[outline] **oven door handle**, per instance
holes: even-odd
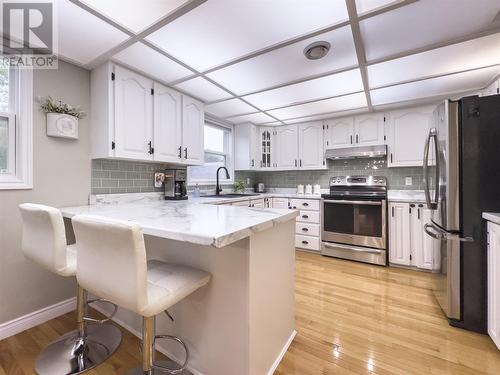
[[[384,252],[384,250],[380,250],[371,248],[362,248],[352,247],[350,246],[346,249],[358,252],[369,253],[380,254]],[[339,247],[334,245],[326,242],[323,242],[323,246],[327,247],[328,248],[337,248]]]
[[[324,200],[325,203],[345,204],[351,204],[370,205],[375,205],[380,206],[382,205],[382,201],[367,201],[349,200]]]

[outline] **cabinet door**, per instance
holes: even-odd
[[[441,242],[433,238],[426,234],[424,230],[424,226],[426,223],[430,223],[433,218],[433,213],[436,212],[427,208],[422,204],[418,204],[418,212],[420,216],[421,222],[420,232],[423,238],[422,243],[422,251],[418,253],[417,262],[417,267],[422,269],[435,270],[440,269],[440,261],[439,263],[440,255],[439,256],[440,250]]]
[[[298,125],[299,160],[299,167],[305,169],[322,168],[325,164],[324,160],[323,137],[323,124],[316,122],[312,123],[302,124]]]
[[[275,152],[274,147],[274,139],[275,129],[266,127],[260,128],[259,135],[259,147],[258,145],[260,163],[259,161],[259,167],[263,169],[269,169],[274,167],[274,158],[273,156]]]
[[[298,159],[298,133],[296,125],[292,125],[288,126],[281,126],[276,128],[275,133],[275,152],[274,157],[275,163],[275,167],[282,169],[291,169],[297,167]]]
[[[414,204],[409,204],[410,222],[410,266],[417,266],[422,263],[423,253],[423,243],[424,237],[422,231],[423,226],[422,223],[421,211],[419,211],[418,205]]]
[[[260,199],[256,199],[250,200],[250,207],[261,208],[265,208],[265,203],[264,198],[258,198]]]
[[[235,170],[245,170],[258,169],[258,161],[259,159],[257,147],[257,139],[258,141],[256,126],[250,123],[246,123],[242,124],[239,124],[234,127],[234,134]]]
[[[388,163],[388,167],[413,166],[422,166],[423,162],[423,155],[424,147],[432,119],[433,107],[421,107],[390,112],[388,115],[389,122]]]
[[[288,198],[272,198],[272,208],[275,208],[284,209],[288,208],[288,204],[289,200]]]
[[[153,160],[153,155],[150,151],[150,144],[152,148],[153,122],[153,97],[152,93],[153,81],[119,66],[115,66],[115,95],[114,99],[115,125],[115,156],[134,159]]]
[[[354,120],[352,117],[346,118],[336,119],[325,121],[326,129],[328,138],[326,144],[326,148],[331,149],[349,147],[354,144],[353,132],[354,134]]]
[[[182,108],[181,94],[173,90],[155,82],[154,85],[154,160],[166,162],[172,162],[179,163],[182,159]]]
[[[182,95],[182,141],[183,145],[182,156],[185,163],[192,165],[201,165],[204,161],[204,108],[203,103],[187,96]]]
[[[384,122],[384,114],[382,113],[369,114],[371,115],[356,116],[354,119],[354,141],[356,145],[362,146],[381,145],[385,144],[384,135],[385,135]]]
[[[499,349],[500,349],[500,226],[494,223],[488,222],[488,242],[487,271],[488,309],[487,316],[488,314],[488,333]]]
[[[389,203],[389,259],[390,263],[404,265],[410,265],[410,224],[409,203]]]

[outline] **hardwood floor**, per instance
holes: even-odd
[[[450,327],[441,312],[429,288],[435,275],[392,268],[386,268],[328,258],[298,251],[296,266],[296,327],[298,334],[275,374],[280,375],[381,374],[433,374],[451,374],[455,375],[474,374],[500,374],[500,352],[487,336],[473,333]],[[51,341],[75,326],[75,313],[69,313],[60,317],[11,337],[0,342],[0,375],[24,375],[33,374],[33,366],[37,353]],[[124,338],[119,350],[104,364],[86,373],[90,375],[105,375],[122,374],[140,363],[139,340],[123,329]]]

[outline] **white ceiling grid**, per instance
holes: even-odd
[[[436,99],[467,91],[481,89],[500,73],[500,20],[494,18],[500,9],[499,0],[481,0],[481,6],[470,0],[241,0],[150,0],[146,3],[139,0],[57,0],[59,8],[59,51],[62,58],[91,69],[109,59],[145,74],[205,102],[207,112],[235,123],[248,122],[273,125],[308,121],[371,110],[375,107],[430,98]],[[321,60],[307,60],[302,53],[309,43],[320,40],[329,42],[332,50]]]

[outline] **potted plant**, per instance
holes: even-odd
[[[237,181],[233,183],[233,188],[236,193],[239,193],[244,192],[245,188],[244,183],[241,181]]]
[[[76,139],[78,138],[78,120],[85,116],[85,112],[81,110],[79,106],[72,106],[59,100],[58,102],[51,97],[49,95],[48,97],[40,99],[41,103],[41,110],[46,113],[47,119],[47,135],[49,136]]]

